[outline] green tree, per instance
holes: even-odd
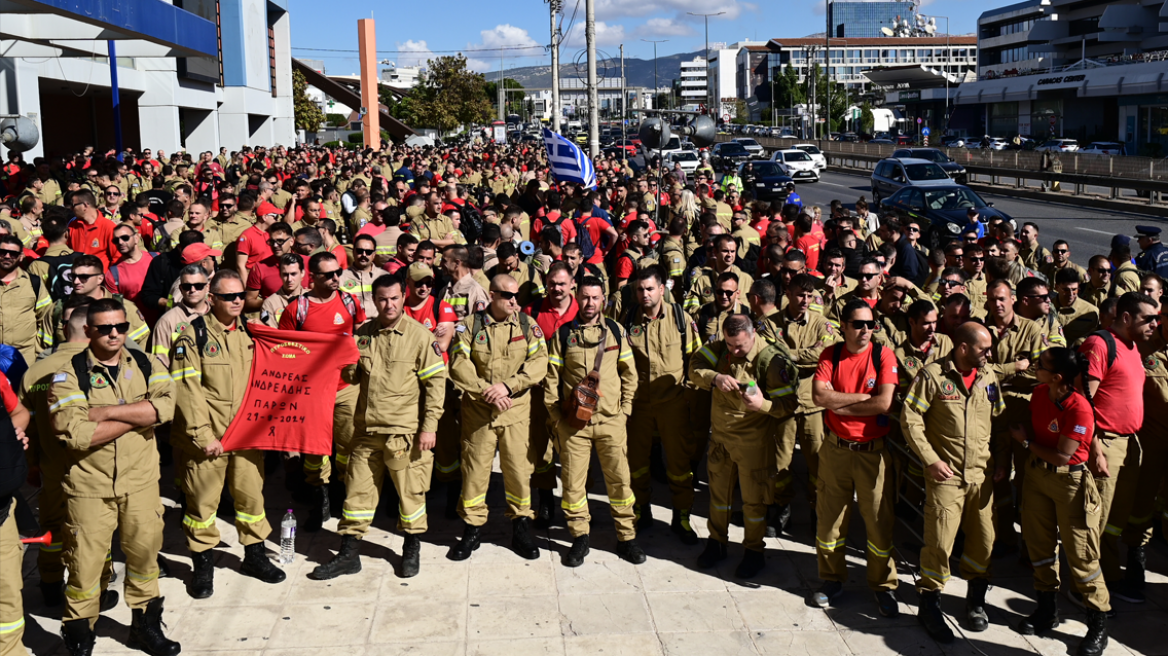
[[[522,108],[523,94],[508,91],[505,95],[505,107],[504,116],[511,114],[522,114]],[[484,85],[484,96],[495,110],[497,113],[498,107],[498,82],[487,81]],[[523,90],[524,88],[520,83],[513,79],[509,78],[504,78],[503,83],[503,88],[508,90],[515,89]]]
[[[860,126],[860,131],[869,134],[873,133],[875,122],[875,120],[870,101],[866,101],[861,105]]]
[[[308,84],[303,74],[298,71],[293,71],[293,80],[294,121],[296,126],[308,132],[316,132],[325,119],[324,113],[320,109],[307,95]]]
[[[775,103],[778,108],[790,108],[806,102],[806,90],[799,80],[799,75],[795,67],[788,65],[780,71],[776,71],[774,79],[774,85]]]
[[[420,76],[418,84],[399,102],[401,120],[414,127],[427,127],[437,129],[441,133],[448,133],[463,124],[486,123],[492,119],[491,105],[486,96],[484,89],[486,83],[483,75],[468,70],[464,55],[438,57],[427,62],[427,70]]]
[[[734,102],[734,116],[732,120],[732,123],[740,125],[745,125],[749,123],[750,113],[749,115],[749,110],[744,100],[739,99]]]

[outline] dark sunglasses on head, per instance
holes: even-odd
[[[180,290],[185,292],[193,290],[202,291],[206,287],[208,283],[204,282],[200,283],[180,283]]]
[[[78,282],[84,283],[91,278],[101,274],[83,274],[73,273],[73,279]]]
[[[331,279],[339,277],[342,273],[340,269],[329,271],[321,271],[313,272],[313,275]]]
[[[505,300],[514,300],[518,296],[518,292],[510,292],[502,290],[491,290],[491,294],[496,294]]]
[[[127,334],[130,328],[130,324],[128,321],[115,324],[105,324],[92,326],[93,329],[103,336],[109,336],[112,332],[116,330],[118,334],[124,335]]]
[[[849,322],[852,328],[858,330],[875,330],[877,324],[875,320],[853,320]]]
[[[229,293],[216,293],[212,292],[212,295],[227,303],[237,302],[244,299],[245,295],[245,292]]]

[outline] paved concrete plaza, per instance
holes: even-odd
[[[1059,656],[1070,653],[1085,632],[1084,615],[1060,595],[1065,624],[1047,638],[1022,637],[1010,628],[1034,607],[1030,574],[1012,556],[994,561],[995,584],[987,598],[992,627],[987,631],[942,647],[928,638],[915,619],[916,599],[911,570],[901,565],[901,618],[881,619],[864,583],[862,522],[855,521],[849,540],[850,580],[838,606],[827,611],[807,607],[803,598],[818,586],[812,532],[800,497],[789,535],[767,541],[767,568],[754,583],[736,581],[732,573],[741,555],[741,527],[732,527],[730,557],[714,572],[697,571],[694,563],[703,546],[683,547],[668,530],[669,509],[655,506],[656,527],[638,537],[650,559],[636,567],[614,555],[615,537],[599,479],[592,485],[593,553],[582,567],[570,570],[558,562],[570,541],[562,522],[536,537],[544,551],[538,561],[523,561],[509,550],[510,524],[504,517],[501,476],[495,475],[488,498],[492,513],[481,548],[466,562],[450,562],[444,555],[462,531],[461,523],[443,518],[443,492],[435,492],[430,502],[430,531],[423,539],[421,574],[409,580],[396,577],[402,543],[385,502],[362,549],[363,572],[325,582],[310,580],[307,574],[340,546],[334,518],[321,533],[298,535],[298,560],[287,568],[289,580],[273,587],[235,573],[243,555],[230,520],[218,520],[224,543],[218,551],[215,592],[210,599],[193,601],[182,585],[191,568],[180,526],[181,511],[169,501],[164,551],[175,577],[161,580],[168,636],[182,642],[183,654],[388,656],[402,654],[526,656],[530,655],[727,656],[742,654],[811,654],[815,656],[901,654],[989,655],[1036,654]],[[1168,620],[1168,550],[1158,539],[1149,553],[1148,603],[1139,606],[1118,602],[1108,654],[1168,654],[1164,628]],[[37,585],[34,549],[25,558],[26,645],[38,656],[66,654],[58,634],[61,608],[44,609]],[[97,654],[140,653],[125,647],[131,613],[123,603],[99,619]],[[277,526],[288,504],[280,472],[268,478],[268,518]],[[942,603],[951,616],[962,613],[965,584],[955,576]],[[694,527],[704,539],[706,492],[699,492]],[[897,541],[900,553],[915,562],[911,535],[901,530]],[[124,575],[123,559],[115,545],[119,592]],[[658,502],[669,499],[667,487],[657,484],[653,492]]]

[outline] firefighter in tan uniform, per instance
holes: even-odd
[[[250,449],[225,453],[220,440],[240,408],[246,390],[255,347],[242,319],[244,286],[237,271],[224,268],[210,282],[210,313],[195,317],[181,329],[172,349],[169,367],[176,386],[175,416],[172,426],[172,440],[176,455],[176,475],[180,478],[186,502],[182,526],[193,561],[193,573],[186,590],[196,600],[213,595],[214,549],[221,540],[215,521],[223,488],[226,482],[235,506],[235,526],[245,552],[240,572],[270,584],[284,581],[285,573],[270,562],[263,543],[272,530],[264,509],[264,467],[262,451]]]
[[[698,561],[699,568],[709,569],[726,557],[730,516],[736,485],[741,490],[744,521],[744,554],[735,575],[744,579],[754,578],[766,564],[763,555],[767,508],[773,501],[773,486],[770,480],[774,456],[773,437],[776,420],[788,418],[798,407],[798,375],[785,344],[771,344],[757,335],[748,315],[732,315],[723,323],[723,339],[702,346],[690,361],[690,377],[695,386],[712,391],[712,435],[709,443],[708,464],[710,494],[709,541]]]
[[[378,276],[386,274],[385,270],[374,265],[374,260],[376,248],[376,239],[366,234],[356,236],[353,240],[353,256],[349,268],[345,269],[340,277],[340,289],[350,294],[361,303],[368,317],[377,316],[377,311],[372,298],[372,283]]]
[[[685,310],[695,316],[701,307],[713,301],[719,275],[728,272],[738,274],[740,290],[750,290],[754,279],[733,264],[737,255],[737,242],[729,234],[721,234],[713,239],[712,266],[695,269],[691,272],[688,284],[688,292],[683,303]]]
[[[618,323],[604,317],[605,291],[603,283],[595,277],[586,276],[577,288],[578,314],[576,319],[560,328],[556,335],[549,336],[549,369],[543,385],[549,429],[553,431],[560,456],[563,496],[561,504],[573,543],[560,561],[567,567],[579,567],[589,552],[590,517],[586,487],[591,453],[595,446],[605,481],[610,508],[617,532],[617,554],[636,565],[645,562],[645,553],[636,542],[634,502],[627,457],[626,421],[632,411],[638,380],[632,348]],[[600,394],[590,415],[586,406],[577,401],[589,391]],[[563,404],[573,412],[566,416]]]
[[[684,544],[697,544],[698,539],[689,522],[694,499],[692,462],[699,459],[689,418],[689,407],[693,397],[687,381],[688,359],[702,345],[695,326],[678,304],[665,302],[667,277],[662,267],[655,265],[636,272],[629,283],[633,288],[636,304],[628,309],[622,323],[634,355],[638,386],[627,428],[628,438],[628,460],[634,494],[638,528],[650,528],[652,523],[650,461],[654,437],[659,437],[665,458],[673,508],[671,530],[680,536]]]
[[[321,580],[361,571],[357,544],[372,523],[387,470],[400,499],[398,529],[406,534],[400,575],[405,578],[417,575],[420,565],[420,535],[427,530],[426,493],[429,489],[438,421],[442,412],[447,374],[442,355],[429,329],[404,314],[405,288],[398,277],[383,275],[373,283],[373,293],[380,315],[357,329],[356,337],[361,360],[343,370],[345,382],[361,386],[354,423],[354,436],[346,478],[347,493],[338,530],[342,537],[341,549],[333,559],[313,570],[312,577]],[[402,410],[418,408],[418,412]]]
[[[161,625],[163,600],[159,595],[157,557],[162,544],[163,512],[159,490],[159,458],[152,428],[173,418],[174,384],[168,371],[143,353],[123,348],[130,327],[123,306],[112,298],[92,301],[87,309],[86,334],[91,338],[89,347],[72,358],[69,366],[53,377],[48,393],[52,432],[68,448],[70,467],[64,483],[67,510],[65,559],[69,574],[63,623],[64,642],[71,654],[91,653],[95,639],[92,627],[99,613],[101,577],[114,530],[119,530],[122,549],[126,553],[125,597],[133,612],[128,645],[154,654],[177,655],[181,646],[163,636]]]
[[[968,581],[965,612],[966,628],[975,632],[985,631],[990,624],[984,608],[993,540],[992,482],[987,481],[986,470],[990,457],[991,417],[1005,411],[996,373],[986,365],[993,341],[985,327],[969,321],[955,331],[953,352],[946,359],[929,364],[915,374],[901,410],[901,427],[906,440],[925,468],[924,545],[921,551],[921,575],[917,587],[921,600],[918,617],[930,636],[942,643],[952,642],[953,637],[939,606],[941,592],[950,577],[949,560],[958,529],[964,532],[964,552],[960,561],[960,575]]]
[[[768,511],[768,536],[772,528],[776,536],[783,531],[791,513],[789,506],[795,495],[794,478],[790,467],[793,460],[796,440],[807,466],[808,476],[808,501],[814,514],[819,464],[818,455],[824,438],[823,409],[812,402],[812,377],[816,371],[821,351],[839,340],[838,331],[823,315],[811,309],[816,297],[816,279],[808,274],[800,274],[793,277],[786,287],[786,303],[784,309],[772,315],[779,339],[786,345],[797,368],[798,376],[797,390],[798,406],[792,419],[780,423],[776,435],[776,454],[774,486],[774,504]]]
[[[176,340],[195,318],[205,315],[209,311],[208,290],[209,275],[198,265],[188,265],[180,271],[179,280],[180,302],[161,315],[150,334],[150,353],[169,366],[171,349]]]
[[[39,348],[52,346],[54,337],[48,328],[53,306],[47,283],[42,279],[32,280],[31,275],[19,266],[22,260],[23,249],[18,239],[12,235],[0,236],[0,342],[16,347],[28,363],[34,362]]]
[[[0,497],[0,653],[4,656],[27,656],[28,652],[23,645],[25,622],[22,595],[23,582],[22,567],[24,552],[16,519],[16,496],[21,491],[7,489]],[[30,412],[19,400],[5,377],[0,383],[0,402],[3,406],[3,415],[0,419],[0,439],[5,440],[4,448],[15,457],[9,464],[15,467],[5,469],[5,476],[19,478],[29,470],[15,469],[21,464],[19,450],[28,450],[29,440],[25,432],[31,421]],[[6,478],[5,485],[16,482]]]
[[[527,315],[519,312],[519,285],[513,277],[503,274],[495,277],[491,284],[491,303],[487,309],[467,317],[455,328],[455,341],[451,348],[450,377],[462,393],[462,447],[461,464],[463,483],[458,513],[466,525],[463,537],[448,553],[450,560],[465,560],[478,547],[482,529],[488,518],[486,499],[495,453],[499,453],[508,515],[513,524],[512,550],[525,559],[539,558],[539,551],[531,537],[530,524],[534,516],[531,506],[531,479],[536,463],[544,454],[532,451],[530,437],[531,389],[542,382],[547,372],[547,348],[541,329]]]

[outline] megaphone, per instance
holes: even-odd
[[[661,118],[655,117],[648,117],[642,121],[638,131],[638,135],[644,146],[650,149],[660,148],[667,144],[672,136],[669,123]]]
[[[39,140],[39,132],[34,122],[26,117],[18,116],[0,120],[0,142],[7,148],[16,152],[23,152],[35,147]]]
[[[52,535],[51,531],[46,531],[43,535],[31,538],[22,538],[20,543],[27,544],[33,544],[48,545],[51,543]]]
[[[712,118],[708,115],[698,115],[689,123],[678,132],[682,135],[690,137],[690,141],[699,147],[708,147],[714,142],[716,134],[716,126]]]

